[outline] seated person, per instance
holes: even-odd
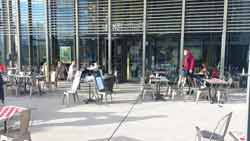
[[[212,70],[211,74],[211,78],[219,78],[219,70],[215,67],[213,67]]]
[[[202,63],[200,72],[198,73],[203,75],[205,75],[203,76],[207,75],[207,68],[205,64],[206,63]]]

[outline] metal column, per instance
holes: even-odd
[[[97,5],[96,3],[97,7],[96,5],[97,9],[96,11],[97,13],[96,18],[98,27],[97,28],[96,35],[97,33],[97,53],[96,60],[98,65],[100,65],[100,43],[99,39],[100,41],[99,32],[99,0],[97,0]]]
[[[10,1],[11,0],[6,0],[6,6],[7,20],[7,37],[6,35],[7,39],[8,51],[9,54],[7,54],[13,56],[12,53],[11,37],[11,24],[10,26],[11,22],[10,11],[10,6],[12,2],[12,0]],[[10,58],[13,66],[14,61],[13,63],[14,60],[12,58],[13,57],[9,58],[9,60]],[[10,57],[9,55],[8,57]]]
[[[223,25],[222,37],[221,42],[221,52],[220,67],[220,78],[223,79],[224,77],[224,73],[225,61],[225,57],[226,43],[227,25],[228,9],[228,0],[224,0],[224,10]]]
[[[20,0],[17,0],[17,9],[16,24],[16,35],[15,39],[16,41],[17,57],[17,62],[18,70],[20,71],[22,69],[21,58],[21,51],[20,36]]]
[[[246,123],[247,127],[245,132],[246,140],[246,141],[250,141],[250,133],[249,135],[250,131],[250,44],[249,42],[249,45],[248,58],[249,56],[248,61],[248,76],[247,91],[247,107],[248,105],[247,110],[247,125]]]
[[[33,65],[33,61],[32,57],[33,59],[32,53],[33,55],[32,51],[33,53],[32,44],[32,0],[28,0],[28,46],[29,52],[28,50],[29,54],[29,65],[31,66]]]
[[[179,66],[179,70],[180,70],[182,69],[183,59],[184,43],[185,31],[185,18],[186,4],[186,0],[182,0],[182,19],[181,28],[181,32],[180,47],[180,55]]]
[[[142,55],[142,78],[141,83],[143,84],[145,83],[145,79],[146,63],[146,30],[147,22],[146,24],[147,20],[146,22],[147,12],[147,0],[144,0],[143,15],[143,40]]]
[[[111,15],[111,0],[108,0],[108,73],[111,74],[112,74],[112,33],[111,29],[112,31]]]
[[[45,37],[46,53],[46,58],[48,69],[47,67],[47,72],[46,72],[48,75],[46,79],[48,80],[46,81],[50,81],[50,74],[49,76],[50,72],[49,74],[50,70],[50,47],[49,38],[50,40],[49,35],[49,26],[48,28],[49,24],[49,19],[48,21],[49,13],[49,6],[50,0],[46,0],[44,4],[45,14],[44,12],[45,16],[44,15],[45,19],[45,25],[44,23],[45,27]]]
[[[79,19],[78,4],[78,0],[75,0],[75,25],[76,23],[75,28],[75,34],[76,32],[75,39],[76,54],[76,62],[77,70],[81,69],[80,68],[80,64],[79,53]]]

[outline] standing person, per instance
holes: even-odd
[[[57,65],[56,72],[56,80],[66,80],[66,76],[67,72],[66,66],[60,61],[59,60]]]
[[[195,59],[192,54],[190,50],[188,49],[184,49],[184,54],[183,67],[180,73],[180,78],[178,82],[178,86],[180,86],[181,83],[184,86],[187,79],[188,79],[190,83],[188,83],[189,87],[195,83],[192,80],[192,78],[195,66]]]
[[[49,77],[48,64],[46,61],[44,61],[41,67],[40,73],[45,76],[46,83],[47,82],[49,82]]]
[[[4,103],[5,98],[4,93],[4,83],[1,72],[0,74],[0,99],[3,105]]]
[[[76,66],[75,61],[72,61],[72,62],[69,68],[68,73],[67,79],[68,81],[72,81],[74,77],[74,75],[76,71]]]

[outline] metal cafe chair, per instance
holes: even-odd
[[[218,103],[222,103],[222,104],[226,101],[228,100],[229,89],[231,88],[233,81],[234,80],[230,77],[227,82],[227,85],[224,87],[220,87],[217,91],[216,93],[217,97],[217,101]]]
[[[108,95],[110,95],[111,101],[112,103],[112,89],[110,88],[113,88],[114,81],[110,81],[107,83],[110,83],[105,85],[103,78],[100,76],[95,76],[95,88],[98,99],[98,101],[102,101],[105,97],[105,104],[107,103],[107,99]],[[101,96],[101,98],[98,97]]]
[[[152,99],[154,100],[156,96],[155,95],[155,91],[156,91],[154,87],[155,85],[152,84],[150,80],[148,83],[146,83],[142,86],[141,95],[142,100],[144,100],[145,94],[149,93],[149,91],[152,95]]]
[[[197,80],[199,79],[195,78],[194,77],[195,86],[190,89],[196,92],[196,96],[195,101],[197,104],[200,98],[200,96],[206,96],[210,102],[209,91],[208,87],[207,89],[206,82],[204,80],[204,79]]]
[[[232,116],[232,112],[230,112],[230,113],[226,115],[218,122],[216,128],[211,132],[212,131],[202,130],[197,126],[195,127],[197,132],[196,135],[196,140],[201,141],[205,139],[209,139],[211,141],[224,141],[225,139],[225,137],[227,133],[228,129]]]
[[[71,87],[68,91],[64,92],[63,97],[63,105],[66,98],[67,104],[70,104],[70,96],[72,95],[75,103],[77,100],[79,103],[79,97],[77,91],[78,85],[79,87],[81,77],[82,71],[77,71],[76,73]]]

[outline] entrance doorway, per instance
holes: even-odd
[[[118,75],[118,81],[121,82],[130,81],[139,82],[141,77],[142,63],[142,39],[140,35],[132,35],[134,36],[129,35],[129,36],[124,35],[122,36],[117,36],[113,38],[112,43],[112,66],[113,70],[116,70]]]

